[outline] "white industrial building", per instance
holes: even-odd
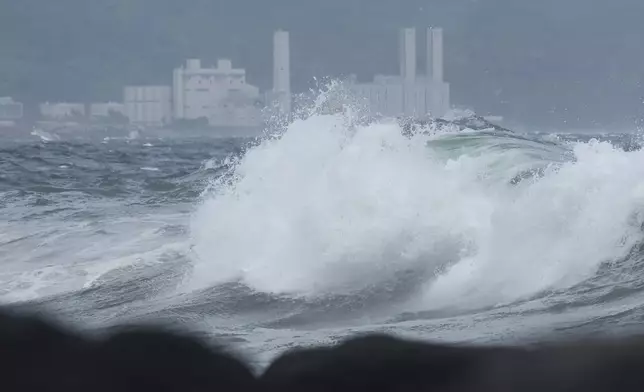
[[[43,118],[47,120],[72,120],[77,119],[86,115],[86,108],[84,103],[74,103],[64,102],[54,103],[46,102],[39,105],[40,113]]]
[[[90,117],[95,118],[109,117],[112,113],[116,113],[126,115],[125,106],[123,103],[115,102],[106,102],[102,103],[94,103],[90,105]]]
[[[132,124],[151,126],[161,126],[170,123],[172,119],[172,88],[169,86],[127,86],[124,90],[124,112]]]
[[[394,76],[376,75],[372,83],[358,83],[350,80],[348,88],[357,96],[365,99],[371,112],[375,114],[394,117],[401,116],[423,117],[428,115],[434,117],[442,117],[450,110],[450,93],[449,84],[443,80],[443,33],[441,28],[428,28],[427,33],[427,47],[426,70],[425,75],[417,76],[416,31],[413,27],[400,30],[399,53],[400,75]]]
[[[173,115],[175,120],[206,118],[210,126],[229,127],[255,127],[261,125],[261,110],[259,106],[260,94],[258,88],[246,82],[246,70],[239,68],[233,68],[230,60],[219,59],[215,68],[202,68],[200,59],[189,59],[185,66],[175,69],[173,75]]]
[[[0,97],[0,122],[7,122],[16,121],[22,119],[24,112],[22,103],[14,101],[12,97]]]
[[[274,33],[273,66],[274,64],[273,89],[262,98],[257,87],[247,83],[245,69],[233,68],[231,60],[219,58],[216,67],[203,67],[200,59],[188,59],[185,64],[173,71],[173,86],[129,86],[124,89],[124,102],[122,112],[129,118],[131,123],[140,125],[159,126],[171,123],[172,121],[206,119],[210,126],[219,127],[260,127],[263,123],[261,101],[264,97],[269,104],[276,106],[280,112],[288,115],[291,111],[290,65],[289,33],[279,30]],[[105,116],[110,110],[121,112],[117,103],[93,104],[90,109],[92,117]]]

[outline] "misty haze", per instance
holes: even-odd
[[[30,110],[41,102],[88,102],[121,101],[125,85],[171,85],[171,71],[189,58],[198,58],[210,66],[220,58],[230,58],[234,66],[246,69],[249,82],[264,90],[272,86],[272,32],[279,28],[291,32],[292,82],[294,93],[310,89],[312,78],[356,74],[361,81],[371,81],[376,74],[398,74],[398,28],[438,26],[445,30],[445,78],[451,83],[453,104],[473,108],[477,113],[500,115],[526,125],[579,128],[609,126],[627,128],[635,126],[642,115],[644,54],[643,26],[640,20],[644,4],[636,0],[569,0],[557,1],[475,0],[426,1],[352,0],[299,1],[279,0],[268,2],[245,0],[234,2],[190,0],[94,0],[1,0],[0,5],[0,94],[26,103]]]
[[[123,323],[156,322],[192,329],[234,347],[261,366],[293,346],[330,343],[354,334],[381,332],[445,342],[512,343],[586,336],[628,336],[640,332],[644,311],[644,141],[641,127],[644,116],[644,0],[0,0],[0,303],[52,315],[83,328],[100,329]]]

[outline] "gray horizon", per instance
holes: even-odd
[[[330,0],[310,2],[287,0],[226,2],[222,0],[0,0],[0,96],[12,96],[30,105],[43,101],[95,101],[120,100],[123,84],[170,84],[172,69],[190,57],[202,58],[205,63],[213,63],[219,58],[230,58],[235,66],[246,69],[249,82],[267,90],[272,82],[272,32],[280,27],[291,32],[292,91],[308,90],[314,77],[321,78],[356,73],[359,80],[368,81],[376,74],[398,74],[397,30],[402,27],[442,26],[445,36],[445,79],[451,84],[453,105],[470,107],[480,114],[497,114],[525,124],[548,127],[638,127],[643,116],[644,26],[639,19],[644,15],[644,2],[633,0],[468,0],[430,1],[406,0],[403,4],[389,0]],[[419,55],[419,70],[424,69],[423,56]]]

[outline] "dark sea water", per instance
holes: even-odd
[[[292,345],[326,342],[357,332],[380,331],[438,340],[492,342],[568,337],[579,334],[626,334],[638,330],[644,311],[643,249],[644,197],[644,155],[637,135],[517,135],[479,131],[402,136],[398,126],[386,123],[349,128],[340,116],[315,116],[291,125],[282,137],[261,142],[244,139],[139,139],[96,142],[47,140],[2,141],[0,151],[0,301],[47,312],[61,320],[93,328],[129,322],[155,321],[184,325],[238,345],[261,361]]]

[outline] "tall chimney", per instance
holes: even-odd
[[[273,56],[274,64],[273,87],[274,98],[277,100],[281,114],[289,115],[291,111],[291,99],[290,76],[290,54],[289,33],[285,31],[279,30],[274,33],[274,51]]]
[[[442,117],[449,109],[449,84],[444,82],[443,42],[443,28],[429,28],[427,31],[427,56],[426,67],[427,79],[426,106],[428,112],[434,117]]]
[[[428,32],[428,62],[427,66],[429,71],[431,66],[431,73],[427,72],[435,82],[444,82],[443,46],[443,28],[431,28]]]
[[[405,28],[400,31],[400,41],[399,46],[400,50],[399,54],[400,58],[400,71],[402,79],[407,82],[413,82],[416,78],[416,32],[415,28]]]

